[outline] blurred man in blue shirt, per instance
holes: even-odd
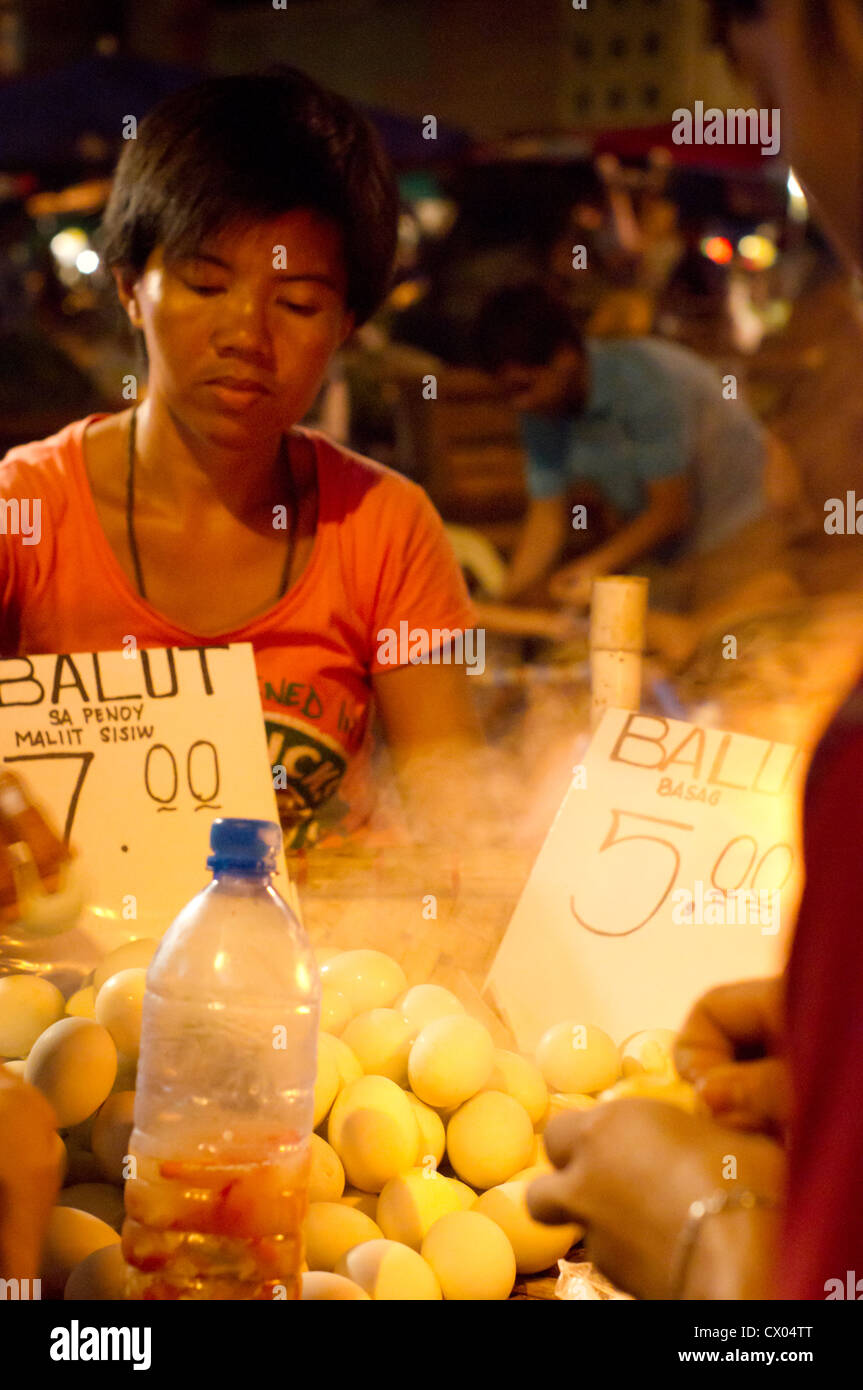
[[[519,600],[535,594],[546,580],[552,598],[572,604],[587,602],[593,578],[625,570],[648,559],[669,562],[715,552],[768,512],[767,483],[769,468],[775,465],[775,444],[745,404],[736,397],[736,387],[691,351],[658,339],[582,340],[567,310],[540,285],[532,283],[500,290],[484,305],[476,331],[480,364],[497,376],[518,412],[527,461],[528,514],[510,566],[504,599]],[[574,533],[581,529],[595,543],[579,558],[553,573]],[[579,513],[572,500],[592,486],[603,504]]]

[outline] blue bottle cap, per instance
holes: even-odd
[[[212,852],[207,859],[207,867],[216,872],[246,873],[256,875],[275,873],[276,867],[276,856],[282,841],[280,826],[271,821],[239,818],[218,818],[212,822],[210,834],[210,845]]]

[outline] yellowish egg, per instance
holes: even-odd
[[[621,1080],[600,1095],[599,1099],[603,1102],[611,1100],[635,1097],[662,1101],[692,1114],[702,1113],[707,1109],[692,1085],[674,1076],[642,1073]]]
[[[107,1098],[94,1119],[91,1142],[92,1151],[98,1162],[103,1176],[108,1182],[121,1183],[132,1172],[126,1167],[134,1114],[135,1092],[115,1092]]]
[[[65,1014],[72,1017],[95,1018],[95,999],[96,995],[94,986],[88,985],[74,992],[68,999],[65,1006]]]
[[[334,1055],[324,1034],[319,1034],[318,1043],[317,1070],[314,1091],[314,1104],[313,1127],[317,1128],[326,1118],[341,1088],[341,1079]]]
[[[43,1297],[61,1297],[70,1274],[84,1259],[95,1251],[111,1244],[119,1245],[120,1237],[117,1231],[93,1215],[71,1207],[55,1206],[50,1215],[42,1250],[40,1270]]]
[[[436,1221],[423,1240],[421,1254],[437,1275],[445,1300],[500,1301],[507,1299],[512,1290],[516,1276],[516,1260],[511,1244],[499,1226],[488,1217],[474,1210],[449,1213]]]
[[[337,956],[343,953],[342,948],[330,946],[313,946],[313,953],[319,969],[327,962]]]
[[[477,1093],[488,1080],[494,1065],[494,1044],[488,1031],[479,1021],[467,1015],[441,1017],[429,1023],[420,1031],[409,1052],[408,1075],[411,1088],[418,1098],[428,1105],[440,1108],[457,1106]]]
[[[102,1104],[112,1087],[117,1067],[117,1051],[111,1035],[97,1021],[80,1018],[61,1018],[42,1033],[30,1051],[25,1072],[26,1080],[40,1089],[52,1105],[60,1128],[76,1124],[87,1118]]]
[[[64,1146],[66,1154],[66,1166],[65,1181],[75,1185],[103,1182],[104,1178],[99,1162],[89,1150],[83,1149],[71,1144],[67,1140]]]
[[[347,995],[331,986],[323,982],[321,994],[320,1028],[329,1034],[335,1036],[340,1034],[350,1020],[353,1014],[351,1003]]]
[[[123,1301],[127,1269],[120,1244],[110,1244],[94,1251],[75,1267],[69,1276],[64,1289],[64,1301]]]
[[[505,1182],[528,1163],[534,1150],[534,1132],[527,1112],[517,1101],[501,1092],[484,1091],[465,1103],[452,1117],[447,1128],[447,1151],[450,1163],[458,1176],[473,1188],[484,1189]]]
[[[340,1202],[320,1202],[309,1204],[304,1227],[306,1258],[310,1270],[322,1270],[331,1272],[342,1255],[361,1242],[380,1238],[382,1233],[379,1227],[364,1213]]]
[[[336,1099],[329,1118],[328,1139],[342,1160],[349,1183],[366,1191],[379,1192],[388,1180],[416,1164],[420,1142],[420,1130],[414,1111],[404,1091],[386,1077],[364,1076],[346,1087]]]
[[[127,942],[108,953],[94,971],[92,984],[97,995],[104,984],[111,976],[125,969],[138,967],[146,969],[149,965],[159,944],[158,940],[151,938],[139,938]]]
[[[435,1110],[422,1102],[408,1090],[407,1097],[412,1106],[419,1126],[421,1138],[419,1159],[420,1166],[428,1167],[428,1158],[434,1159],[434,1167],[440,1166],[445,1150],[445,1128],[442,1120]]]
[[[54,984],[35,975],[15,974],[0,977],[0,1056],[9,1059],[21,1059],[26,1057],[40,1035],[53,1024],[62,1018],[65,1005],[62,993]]]
[[[462,1197],[450,1180],[433,1169],[415,1168],[388,1181],[382,1190],[378,1202],[376,1220],[387,1239],[401,1242],[419,1252],[425,1234],[439,1217],[450,1212],[463,1209]]]
[[[72,1207],[77,1210],[88,1212],[119,1232],[124,1218],[124,1202],[122,1192],[114,1185],[103,1182],[95,1183],[75,1184],[62,1189],[56,1198],[56,1205]]]
[[[139,1050],[143,1003],[146,984],[146,970],[141,967],[130,967],[112,975],[98,991],[95,1003],[95,1018],[109,1031],[119,1051],[129,1057],[137,1058]]]
[[[612,1039],[599,1028],[570,1020],[561,1022],[548,1029],[537,1046],[536,1059],[550,1090],[561,1093],[595,1093],[613,1084],[621,1074],[621,1064],[618,1050]]]
[[[640,1031],[625,1040],[621,1047],[621,1053],[623,1077],[645,1073],[658,1075],[675,1074],[673,1059],[673,1051],[676,1035],[673,1030],[660,1028]]]
[[[357,1079],[364,1074],[361,1065],[348,1045],[339,1037],[323,1032],[319,1034],[319,1049],[322,1037],[328,1040],[323,1046],[328,1047],[338,1070],[341,1089],[350,1082]]]
[[[408,1057],[411,1044],[410,1025],[395,1009],[379,1008],[358,1015],[348,1023],[342,1035],[343,1040],[357,1059],[364,1073],[385,1076],[402,1086],[406,1085]]]
[[[478,1195],[476,1191],[459,1179],[455,1178],[448,1179],[455,1190],[459,1199],[460,1209],[465,1210],[470,1210],[474,1205]]]
[[[339,1200],[344,1204],[362,1212],[375,1222],[379,1197],[377,1193],[369,1193],[354,1187],[346,1186],[343,1195]]]
[[[118,1051],[117,1070],[112,1092],[125,1091],[132,1091],[136,1090],[138,1058],[128,1056]]]
[[[440,1285],[434,1272],[415,1250],[394,1240],[379,1239],[355,1246],[340,1258],[336,1266],[336,1273],[351,1279],[364,1289],[374,1301],[440,1301],[442,1297]]]
[[[412,987],[403,995],[397,1006],[400,1012],[410,1026],[413,1040],[426,1024],[439,1018],[465,1013],[464,1006],[454,993],[440,986],[432,984],[421,984]]]
[[[316,1134],[312,1134],[310,1142],[310,1153],[311,1161],[308,1196],[310,1202],[335,1202],[341,1198],[345,1187],[345,1174],[343,1166],[334,1149],[322,1138]]]
[[[14,1059],[3,1063],[3,1069],[23,1079],[26,1067],[26,1058]]]
[[[66,1179],[68,1168],[68,1156],[66,1147],[64,1142],[60,1135],[55,1132],[52,1138],[52,1146],[54,1149],[58,1172],[58,1183],[62,1186]]]
[[[340,991],[350,1002],[352,1016],[377,1008],[388,1008],[406,990],[407,982],[404,972],[399,964],[385,953],[368,949],[358,949],[343,952],[324,963],[321,969],[322,984]]]
[[[545,1116],[538,1127],[541,1135],[553,1118],[566,1111],[574,1110],[579,1111],[589,1109],[597,1104],[597,1097],[579,1093],[572,1094],[562,1093],[552,1093],[549,1098],[549,1104]]]
[[[548,1105],[548,1091],[542,1072],[534,1062],[516,1053],[502,1049],[496,1049],[494,1055],[494,1067],[484,1089],[504,1092],[519,1102],[528,1113],[532,1124],[536,1125],[542,1120]]]
[[[575,1224],[551,1226],[535,1221],[528,1211],[525,1194],[530,1181],[524,1179],[511,1181],[490,1189],[478,1197],[474,1210],[488,1217],[500,1227],[514,1250],[517,1272],[521,1274],[533,1274],[554,1266],[582,1236],[584,1230]]]
[[[370,1301],[368,1294],[351,1280],[340,1275],[323,1271],[310,1271],[303,1274],[301,1298],[304,1301]]]

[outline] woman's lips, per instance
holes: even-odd
[[[255,383],[236,380],[221,379],[210,381],[205,384],[208,390],[225,406],[235,409],[244,409],[271,393],[267,389]]]

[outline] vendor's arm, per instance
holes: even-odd
[[[591,581],[595,578],[627,570],[633,563],[685,529],[691,514],[691,485],[684,474],[655,480],[647,485],[648,502],[643,512],[624,526],[609,540],[576,561],[558,570],[550,582],[549,592],[559,602],[577,603],[589,601]]]
[[[567,534],[566,496],[560,495],[546,498],[532,498],[529,503],[527,514],[519,536],[502,591],[498,597],[503,601],[516,601],[535,587],[537,583],[546,579],[563,553]]]

